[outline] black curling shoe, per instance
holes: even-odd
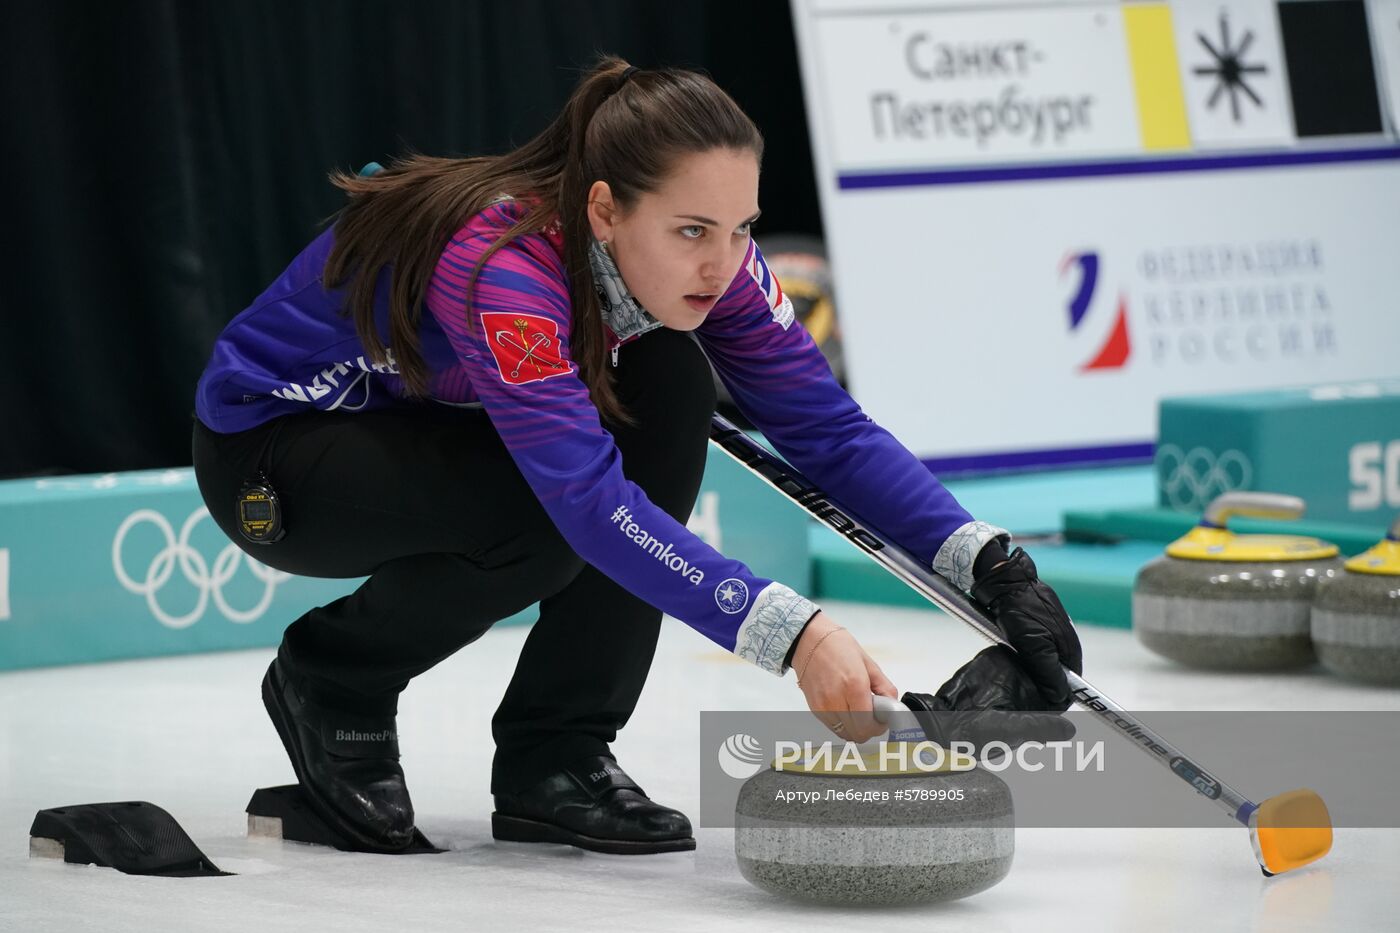
[[[308,700],[285,676],[278,660],[274,659],[262,683],[262,698],[287,752],[304,793],[321,816],[367,852],[395,852],[407,847],[414,839],[414,812],[399,759],[395,716],[370,716],[327,709]]]
[[[678,811],[653,803],[610,757],[596,756],[580,760],[519,794],[494,794],[496,810],[492,815],[492,836],[501,841],[562,843],[597,852],[616,854],[647,854],[694,850],[696,845],[689,819]]]

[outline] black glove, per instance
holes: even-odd
[[[933,695],[908,692],[900,700],[914,712],[928,739],[947,748],[951,741],[970,741],[979,751],[986,743],[995,740],[1013,747],[1030,740],[1045,742],[1067,740],[1076,733],[1072,723],[1056,713],[1027,712],[1046,708],[1043,697],[1014,654],[1003,646],[993,645],[983,650],[961,668]]]
[[[1018,660],[1035,684],[1048,708],[1066,710],[1072,701],[1062,665],[1082,674],[1083,667],[1081,647],[1072,623],[1054,591],[1039,580],[1034,563],[1022,548],[1016,548],[1004,563],[977,575],[971,594],[973,599],[987,610],[1016,651]]]

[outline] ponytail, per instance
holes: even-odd
[[[606,181],[622,209],[630,209],[642,194],[657,190],[677,156],[719,148],[750,149],[761,162],[763,141],[755,125],[708,76],[680,69],[640,70],[617,57],[604,57],[583,77],[557,117],[533,139],[505,155],[455,159],[410,154],[370,177],[335,171],[330,178],[349,198],[335,220],[335,244],[323,269],[326,288],[347,286],[346,313],[353,317],[358,336],[373,362],[388,363],[388,350],[374,326],[374,298],[380,274],[390,274],[390,346],[406,391],[421,398],[429,393],[429,375],[417,335],[423,301],[442,252],[457,229],[503,194],[519,198],[526,212],[488,247],[468,279],[468,298],[485,261],[517,237],[542,231],[557,219],[562,231],[571,307],[571,356],[602,418],[617,423],[629,420],[614,393],[607,361],[607,337],[588,257],[592,239],[587,198],[594,181]]]

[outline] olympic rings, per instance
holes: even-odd
[[[264,614],[272,602],[277,584],[291,575],[261,564],[231,543],[215,556],[212,572],[204,557],[188,544],[192,530],[204,518],[210,516],[206,507],[200,507],[185,520],[177,540],[171,525],[163,515],[151,509],[142,509],[132,513],[119,526],[112,544],[113,568],[118,581],[126,591],[145,597],[152,614],[161,624],[172,629],[182,629],[194,624],[204,615],[211,597],[221,613],[232,622],[242,624],[253,622]],[[149,522],[164,536],[165,546],[153,558],[141,580],[133,579],[126,571],[122,557],[123,546],[128,532],[142,522]],[[255,606],[246,610],[235,609],[228,604],[223,594],[223,587],[238,573],[240,556],[244,558],[253,576],[264,582],[264,592]],[[198,601],[190,612],[177,616],[166,612],[159,604],[157,594],[171,578],[177,566],[186,580],[198,590]]]
[[[1229,491],[1249,489],[1253,478],[1251,464],[1248,458],[1238,450],[1227,450],[1217,455],[1206,447],[1196,447],[1187,452],[1173,444],[1165,444],[1158,447],[1154,460],[1160,485],[1169,505],[1178,510],[1202,510],[1219,495]]]

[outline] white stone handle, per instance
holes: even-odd
[[[872,694],[872,698],[875,718],[878,722],[887,723],[891,721],[891,717],[901,713],[908,714],[912,712],[906,705],[899,701],[885,696]]]
[[[1220,495],[1210,503],[1203,517],[1202,524],[1223,529],[1230,518],[1237,515],[1265,519],[1293,520],[1303,516],[1305,509],[1305,501],[1299,497],[1272,493],[1236,491]]]
[[[876,721],[888,726],[891,732],[898,732],[910,729],[917,729],[922,731],[922,727],[912,710],[900,701],[879,695],[872,694],[873,713]]]

